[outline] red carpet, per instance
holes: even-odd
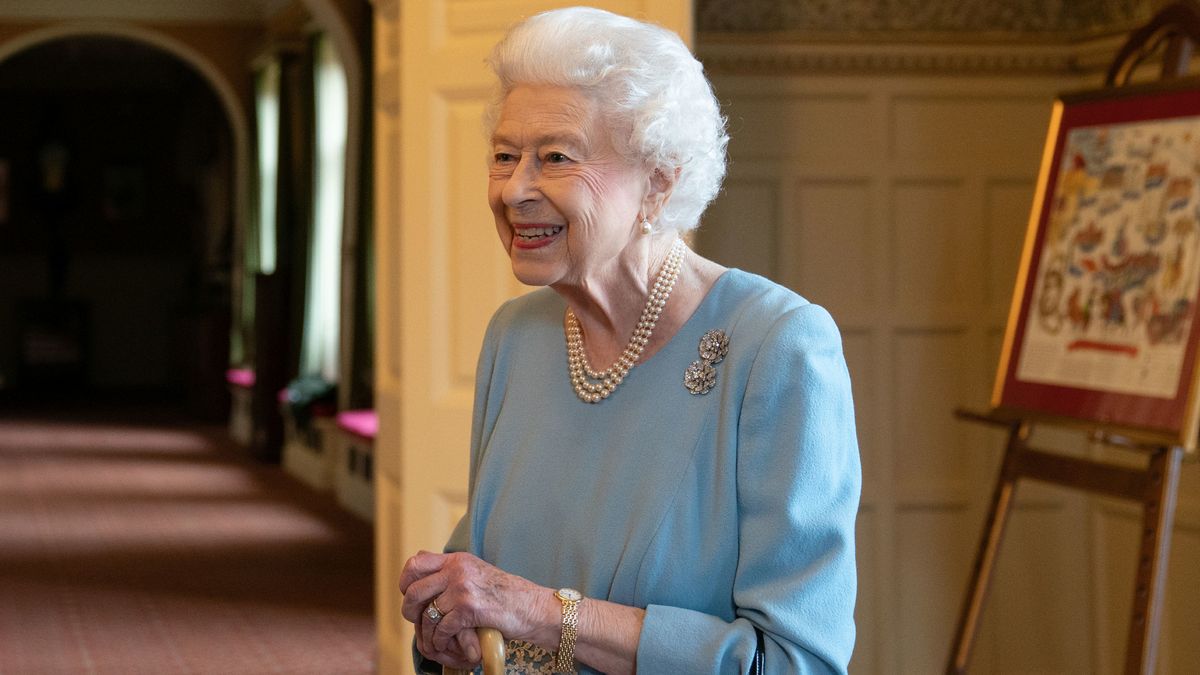
[[[316,496],[274,468],[256,464],[226,445],[220,430],[165,423],[66,422],[0,417],[0,674],[150,673],[287,674],[370,673],[374,662],[372,540],[371,527],[340,511],[329,498]]]

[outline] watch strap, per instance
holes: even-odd
[[[582,601],[578,593],[569,589],[563,589],[555,593],[562,605],[562,625],[559,648],[555,654],[554,665],[554,671],[562,673],[576,673],[574,654],[578,634],[579,614],[579,607]]]

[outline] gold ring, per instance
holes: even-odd
[[[430,622],[436,624],[445,616],[445,613],[437,607],[435,601],[431,601],[424,611],[425,615]]]

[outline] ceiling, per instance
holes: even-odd
[[[163,20],[168,21],[233,21],[258,22],[290,4],[290,0],[0,0],[0,18],[37,20],[62,18]]]
[[[52,41],[29,48],[6,60],[0,68],[0,91],[55,92],[131,92],[139,90],[164,91],[178,91],[198,85],[199,77],[192,68],[175,57],[156,48],[131,40],[109,37],[76,36]]]
[[[814,38],[848,38],[852,41],[871,41],[882,36],[892,39],[915,38],[941,40],[996,40],[1086,37],[1122,33],[1145,22],[1169,0],[694,0],[697,28],[701,33],[769,33],[790,32]]]

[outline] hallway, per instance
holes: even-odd
[[[74,415],[67,421],[42,414],[0,415],[0,674],[153,673],[371,673],[375,657],[371,527],[336,508],[331,499],[315,496],[273,467],[248,461],[224,440],[223,429],[184,423],[171,412],[129,408]]]

